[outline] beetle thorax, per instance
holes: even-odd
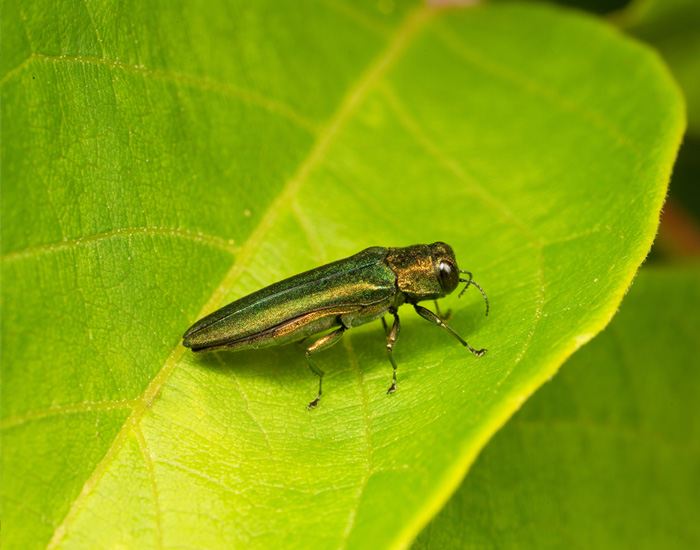
[[[431,256],[429,247],[425,245],[416,245],[403,248],[390,248],[386,261],[397,277],[398,290],[405,294],[410,302],[441,298],[445,295],[437,276],[433,260]]]

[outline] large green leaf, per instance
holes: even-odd
[[[700,268],[643,271],[622,306],[621,311],[604,333],[573,357],[551,383],[541,389],[487,446],[459,490],[417,539],[413,549],[488,548],[680,548],[700,548],[700,503],[697,497],[700,491],[700,349]]]
[[[408,544],[447,499],[484,443],[564,359],[606,325],[651,244],[683,125],[682,99],[664,67],[650,51],[594,20],[548,6],[509,4],[441,12],[406,4],[318,2],[236,4],[184,1],[163,3],[3,2],[2,151],[3,544],[8,548],[125,546],[383,548]],[[304,409],[317,387],[298,346],[261,351],[194,356],[178,344],[185,329],[198,317],[260,286],[372,245],[404,245],[441,239],[454,245],[460,262],[489,291],[492,315],[486,319],[478,291],[450,301],[453,328],[490,352],[478,360],[445,333],[407,311],[395,354],[400,366],[398,392],[387,397],[390,374],[381,327],[363,326],[319,359],[327,375],[320,408]]]

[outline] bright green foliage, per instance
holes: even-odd
[[[4,549],[101,547],[388,548],[408,544],[445,501],[485,442],[564,359],[608,323],[651,243],[683,125],[682,99],[663,65],[647,48],[578,13],[527,3],[434,12],[421,6],[329,1],[231,3],[224,0],[108,3],[3,2],[2,127],[2,508]],[[178,344],[183,332],[197,317],[268,283],[373,245],[399,246],[445,240],[490,295],[492,315],[485,319],[482,298],[475,289],[443,304],[453,309],[452,327],[488,354],[478,360],[442,331],[407,311],[395,353],[400,368],[397,393],[385,395],[392,374],[380,325],[363,326],[318,359],[325,372],[324,399],[315,412],[304,409],[317,388],[299,347],[195,356]]]
[[[700,268],[645,271],[639,276],[618,315],[605,332],[573,357],[551,383],[542,388],[485,448],[457,493],[417,539],[413,550],[478,548],[612,548],[686,549],[700,547],[700,504],[696,495],[700,494],[700,340],[696,337],[700,319]]]
[[[620,23],[627,31],[657,48],[674,73],[685,94],[688,105],[688,116],[689,130],[695,134],[700,134],[700,3],[696,0],[636,0],[629,8],[621,13]]]

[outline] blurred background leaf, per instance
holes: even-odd
[[[635,0],[625,9],[614,15],[613,20],[626,31],[656,48],[668,64],[682,88],[686,99],[688,115],[688,128],[674,171],[669,200],[665,210],[659,238],[653,258],[664,257],[671,259],[700,258],[700,193],[699,189],[700,177],[700,3],[695,0]]]
[[[700,3],[695,0],[636,0],[625,9],[617,14],[614,19],[625,31],[654,46],[668,64],[683,89],[687,99],[688,121],[688,132],[696,137],[700,132]]]

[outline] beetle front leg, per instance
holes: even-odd
[[[451,334],[457,339],[474,354],[478,357],[481,357],[487,350],[485,349],[477,350],[472,347],[447,325],[435,314],[429,310],[419,305],[414,304],[414,308],[419,315],[425,319],[443,328]]]
[[[312,372],[319,377],[319,390],[316,398],[308,404],[307,409],[315,408],[318,404],[322,393],[322,380],[325,373],[315,365],[311,359],[311,355],[319,352],[330,347],[339,341],[343,335],[346,328],[344,326],[322,337],[306,349],[306,358]]]
[[[387,393],[393,393],[396,389],[396,383],[397,365],[393,356],[393,348],[395,343],[398,338],[400,331],[400,322],[398,314],[395,309],[391,309],[390,312],[394,317],[394,322],[391,331],[387,333],[387,352],[393,368],[393,379],[391,387],[388,389]]]

